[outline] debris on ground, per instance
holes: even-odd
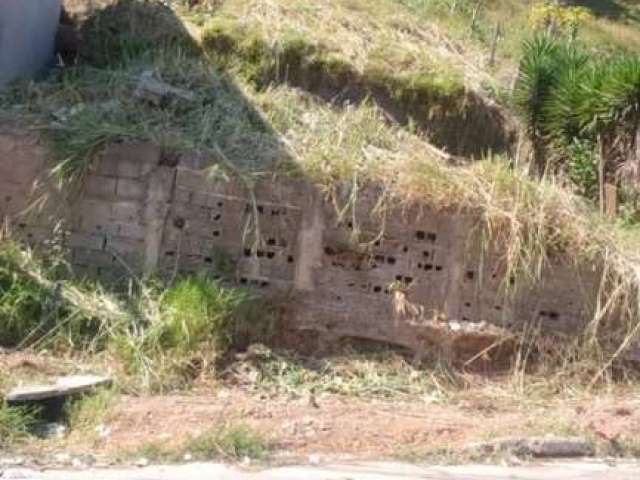
[[[542,437],[544,438],[533,437],[531,438],[511,438],[499,439],[495,441],[470,445],[469,450],[489,455],[496,453],[509,453],[518,457],[549,458],[572,458],[591,457],[595,455],[595,449],[592,443],[586,440],[578,438]]]

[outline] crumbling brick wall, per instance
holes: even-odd
[[[595,269],[587,265],[577,267],[552,259],[538,283],[525,285],[508,296],[503,288],[515,279],[505,278],[504,259],[499,249],[484,253],[474,235],[480,218],[470,213],[435,211],[420,205],[397,207],[382,216],[372,214],[379,192],[373,187],[359,193],[355,211],[340,220],[335,205],[305,179],[263,178],[250,189],[239,179],[215,175],[199,161],[185,157],[179,162],[164,158],[159,148],[150,144],[119,144],[110,146],[85,180],[81,191],[57,214],[51,208],[37,214],[25,214],[33,184],[43,173],[47,154],[34,135],[0,131],[0,214],[9,219],[26,240],[36,244],[48,236],[54,218],[63,218],[71,261],[80,274],[107,279],[128,273],[159,272],[166,276],[203,272],[267,292],[290,292],[291,328],[333,341],[343,338],[367,339],[402,346],[418,351],[439,343],[452,350],[473,353],[492,344],[507,329],[531,322],[553,332],[572,332],[591,318],[598,283]],[[370,242],[368,249],[353,244],[354,231]]]

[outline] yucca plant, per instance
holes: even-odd
[[[558,61],[561,56],[560,52],[562,47],[555,38],[545,35],[537,35],[532,39],[525,42],[517,80],[514,92],[514,102],[519,113],[524,122],[527,134],[532,144],[533,150],[532,166],[541,177],[546,167],[546,157],[545,139],[546,125],[545,106],[558,81]]]
[[[595,59],[573,43],[561,43],[556,38],[549,35],[539,35],[524,43],[523,56],[514,94],[514,101],[523,120],[533,148],[533,166],[538,175],[543,175],[552,157],[558,161],[560,170],[570,170],[577,163],[572,160],[575,145],[592,145],[602,162],[599,177],[601,189],[606,177],[612,178],[622,165],[628,171],[639,173],[637,150],[640,146],[640,57],[630,56],[615,58]],[[576,176],[569,171],[569,178],[585,178],[584,173]],[[584,192],[594,190],[579,184]],[[581,168],[587,167],[582,161]]]

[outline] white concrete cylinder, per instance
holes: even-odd
[[[0,86],[19,77],[32,77],[41,71],[53,61],[55,38],[60,16],[61,0],[0,0]]]

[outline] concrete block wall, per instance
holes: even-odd
[[[495,339],[491,328],[515,326],[536,320],[545,331],[572,332],[591,318],[599,274],[589,265],[574,267],[555,258],[546,269],[541,282],[521,288],[516,294],[505,296],[503,251],[481,252],[473,237],[479,218],[458,212],[437,212],[419,205],[389,211],[383,220],[373,213],[378,193],[374,187],[359,193],[356,213],[340,220],[333,202],[323,196],[315,186],[301,179],[263,178],[250,190],[241,180],[213,177],[210,171],[185,157],[176,167],[165,161],[159,148],[149,144],[112,144],[85,180],[82,191],[61,216],[68,232],[65,240],[74,266],[80,274],[106,279],[122,277],[123,272],[174,274],[203,272],[269,293],[290,292],[290,323],[294,330],[331,340],[350,338],[371,340],[421,350],[443,338],[443,325],[450,333],[469,328],[489,346]],[[21,211],[28,202],[30,187],[43,169],[47,154],[34,136],[12,132],[0,136],[0,214],[9,219],[23,235],[31,239],[44,238],[51,229],[52,215],[21,215]],[[371,243],[368,249],[354,248],[350,242],[355,229]],[[467,342],[453,335],[454,341]]]

